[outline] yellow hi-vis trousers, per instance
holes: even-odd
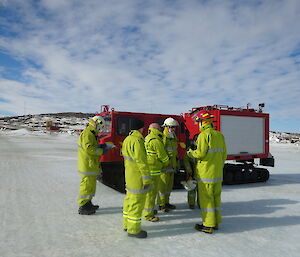
[[[201,212],[203,225],[209,227],[214,227],[222,222],[221,211],[221,200],[222,182],[209,183],[205,183],[200,181],[198,181],[198,195],[200,203]]]
[[[126,190],[126,195],[124,199],[123,210],[123,227],[125,230],[126,228],[128,233],[133,234],[138,234],[141,230],[141,223],[142,213],[144,206],[146,197],[146,193],[133,193]]]
[[[98,175],[84,175],[80,174],[81,178],[81,182],[80,182],[78,199],[77,199],[79,206],[82,206],[92,199],[95,195],[96,189],[96,180]]]
[[[158,198],[157,202],[159,206],[163,206],[169,203],[170,199],[170,195],[172,191],[174,183],[174,172],[162,172],[160,176],[158,190]]]
[[[153,184],[146,196],[145,207],[144,205],[143,216],[145,220],[146,218],[146,220],[151,218],[154,217],[154,213],[155,203],[157,195],[158,189],[159,175],[152,175]]]

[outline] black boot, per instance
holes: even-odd
[[[99,205],[94,205],[90,200],[90,203],[93,209],[94,208],[96,210],[100,209],[99,208]]]
[[[91,205],[90,201],[88,202],[82,206],[79,207],[78,213],[82,215],[90,215],[95,213],[95,209],[91,207]]]
[[[169,212],[169,209],[165,206],[159,206],[159,210],[163,212]]]
[[[166,202],[165,207],[171,210],[176,209],[176,206],[169,203],[167,203]]]
[[[99,210],[99,205],[93,205],[93,202],[92,204],[91,199],[88,203],[87,201],[87,204],[90,208],[95,210],[95,212],[98,208]]]
[[[213,232],[213,227],[207,227],[202,224],[195,224],[195,229],[201,232],[208,233],[208,234],[212,234]]]
[[[147,236],[147,232],[143,230],[140,231],[140,232],[136,234],[132,234],[128,233],[128,236],[131,237],[142,238],[146,238]]]

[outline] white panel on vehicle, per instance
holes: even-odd
[[[234,155],[257,154],[264,154],[264,143],[265,137],[264,118],[258,117],[230,116],[232,115],[221,115],[221,132],[224,134],[226,142],[228,155]]]

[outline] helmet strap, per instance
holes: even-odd
[[[166,136],[167,135],[169,131],[168,127],[165,126],[163,130],[163,132]]]

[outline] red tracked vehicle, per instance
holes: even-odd
[[[125,192],[125,172],[123,160],[121,153],[122,142],[130,132],[131,123],[135,117],[144,121],[145,127],[143,134],[145,137],[147,134],[149,125],[154,122],[159,123],[161,126],[166,118],[171,117],[177,120],[179,124],[179,128],[175,131],[179,142],[178,148],[179,158],[182,159],[186,150],[186,129],[183,117],[179,115],[170,115],[158,114],[142,113],[124,112],[116,111],[113,109],[109,109],[109,105],[103,105],[101,108],[101,112],[95,114],[102,116],[106,122],[106,127],[98,136],[99,143],[112,142],[117,146],[101,157],[102,175],[98,178],[102,183],[111,187],[121,192]],[[180,188],[180,181],[184,179],[184,172],[176,175],[175,184],[175,188]]]
[[[220,105],[209,106],[193,108],[191,111],[182,115],[173,115],[142,113],[121,112],[110,109],[108,105],[101,106],[101,112],[96,114],[102,116],[106,122],[106,128],[99,135],[99,143],[111,142],[118,146],[101,157],[102,169],[102,173],[99,179],[102,183],[107,185],[121,192],[125,192],[125,173],[123,159],[121,152],[122,143],[129,132],[131,123],[134,118],[138,118],[144,121],[145,125],[144,136],[146,136],[148,127],[151,123],[156,122],[162,124],[165,119],[169,117],[176,119],[179,123],[176,133],[179,143],[178,149],[179,155],[179,159],[182,160],[185,152],[190,140],[194,140],[199,133],[199,129],[198,124],[194,121],[194,117],[197,112],[201,110],[209,110],[215,117],[213,121],[215,128],[223,133],[226,141],[228,154],[227,161],[224,167],[224,184],[237,184],[255,182],[262,182],[268,180],[269,176],[268,170],[259,167],[255,164],[255,160],[259,159],[259,164],[263,166],[270,166],[274,167],[274,160],[269,151],[269,114],[262,113],[262,105],[258,110],[247,108],[236,108]],[[185,179],[185,172],[179,172],[175,174],[174,188],[181,188],[180,181]]]

